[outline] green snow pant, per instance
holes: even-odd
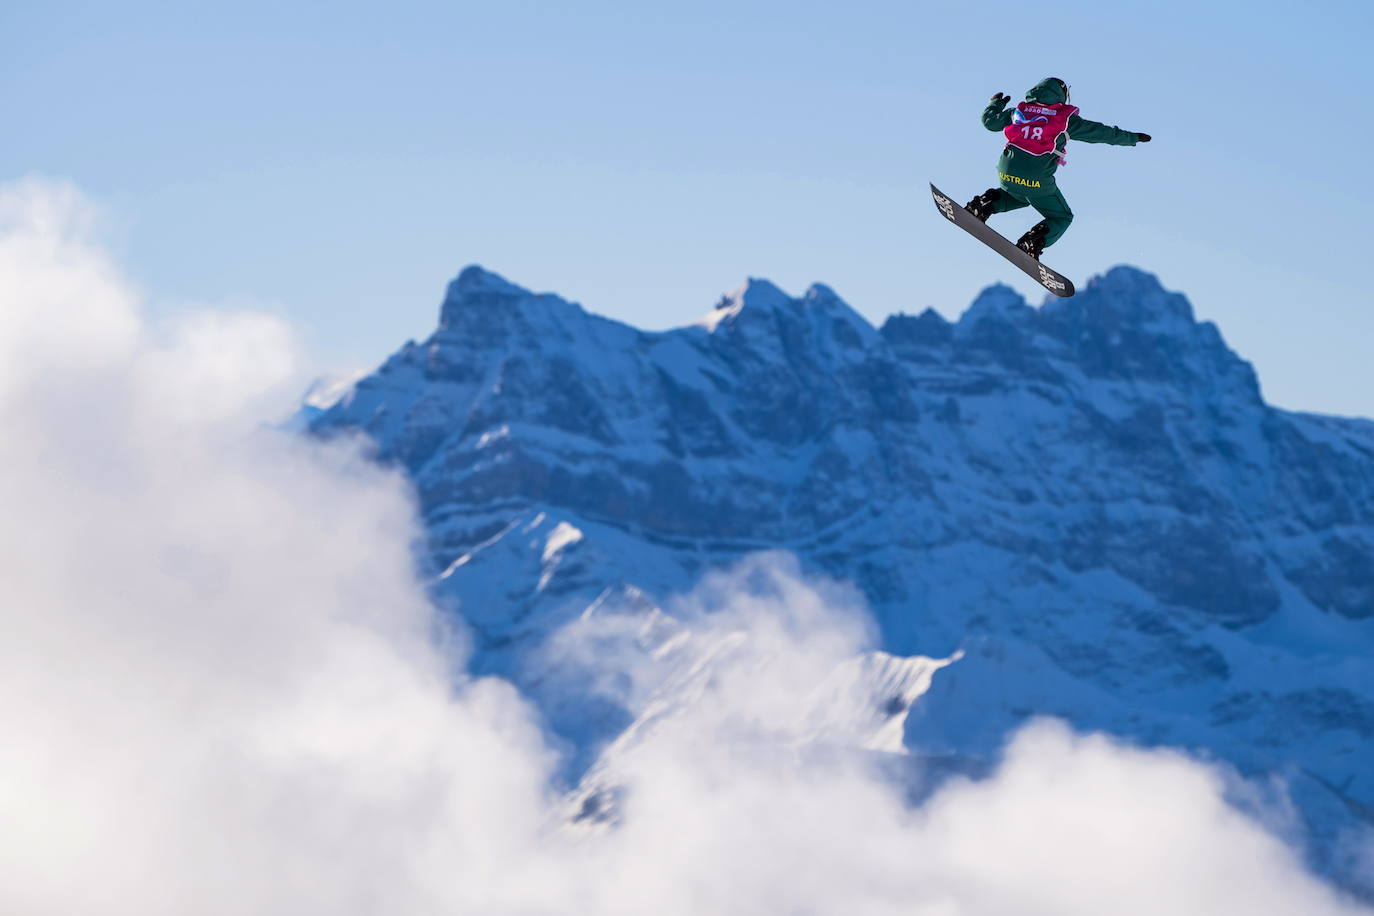
[[[1073,214],[1062,194],[1057,188],[1048,189],[1048,193],[1028,194],[1023,187],[1011,192],[1005,185],[1000,188],[1001,196],[993,203],[993,210],[998,213],[1010,211],[1030,206],[1042,215],[1047,225],[1047,232],[1044,244],[1046,248],[1054,244],[1067,230],[1073,219]]]

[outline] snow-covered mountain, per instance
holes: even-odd
[[[362,431],[414,480],[427,527],[437,595],[465,619],[477,641],[476,668],[512,676],[576,750],[569,773],[584,777],[579,811],[600,820],[617,755],[694,690],[710,653],[664,605],[711,570],[764,550],[787,550],[807,570],[857,584],[877,619],[880,649],[837,674],[831,690],[865,713],[846,723],[816,712],[805,733],[882,753],[908,749],[945,759],[990,760],[1009,731],[1033,715],[1052,715],[1144,744],[1187,747],[1257,780],[1279,776],[1298,805],[1316,867],[1369,894],[1352,851],[1374,815],[1374,422],[1291,413],[1264,404],[1255,373],[1181,297],[1136,268],[1115,267],[1072,298],[1032,307],[1005,286],[988,287],[955,324],[934,313],[892,316],[878,329],[820,284],[794,299],[764,280],[750,280],[694,326],[652,334],[594,315],[553,295],[531,293],[475,266],[451,283],[433,337],[407,345],[310,422],[317,435]],[[570,624],[601,616],[634,623],[618,633],[661,671],[649,686],[620,690],[584,666],[551,662],[549,641]]]

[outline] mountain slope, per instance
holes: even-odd
[[[750,280],[693,327],[645,333],[469,267],[450,285],[434,336],[406,346],[311,423],[317,435],[362,431],[415,481],[428,530],[438,596],[456,608],[477,635],[477,668],[510,675],[541,702],[553,725],[580,750],[575,771],[590,765],[599,747],[626,733],[641,711],[579,674],[548,667],[547,639],[590,609],[612,607],[650,619],[705,572],[766,548],[791,551],[806,569],[857,584],[873,610],[885,653],[946,660],[900,725],[906,746],[927,753],[991,758],[1009,730],[1034,714],[1053,715],[1141,742],[1182,746],[1220,758],[1248,775],[1283,774],[1306,817],[1316,864],[1355,887],[1361,880],[1343,856],[1346,833],[1371,824],[1374,785],[1374,424],[1281,411],[1264,404],[1255,373],[1186,302],[1143,271],[1118,266],[1069,299],[1031,307],[1007,287],[987,288],[955,324],[930,312],[891,317],[877,330],[823,285],[793,299],[766,281]]]

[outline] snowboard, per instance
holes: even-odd
[[[986,244],[1043,286],[1054,295],[1067,298],[1074,295],[1075,289],[1071,281],[1028,255],[1013,243],[990,228],[931,184],[931,191],[937,208],[943,216]]]

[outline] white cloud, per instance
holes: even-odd
[[[341,448],[307,444],[260,429],[254,405],[291,373],[296,357],[289,328],[267,315],[201,313],[154,328],[88,232],[86,206],[72,189],[34,181],[0,190],[0,716],[0,912],[56,914],[567,913],[1347,913],[1278,843],[1224,805],[1216,776],[1179,756],[1130,750],[1044,724],[1020,736],[996,779],[953,786],[917,812],[902,808],[896,788],[855,757],[805,754],[782,739],[802,726],[791,700],[866,643],[851,597],[768,563],[710,580],[697,594],[696,627],[737,636],[694,702],[646,733],[618,773],[628,787],[621,829],[585,836],[564,830],[548,781],[554,762],[529,705],[504,681],[469,681],[413,575],[409,550],[419,534],[406,485]]]

